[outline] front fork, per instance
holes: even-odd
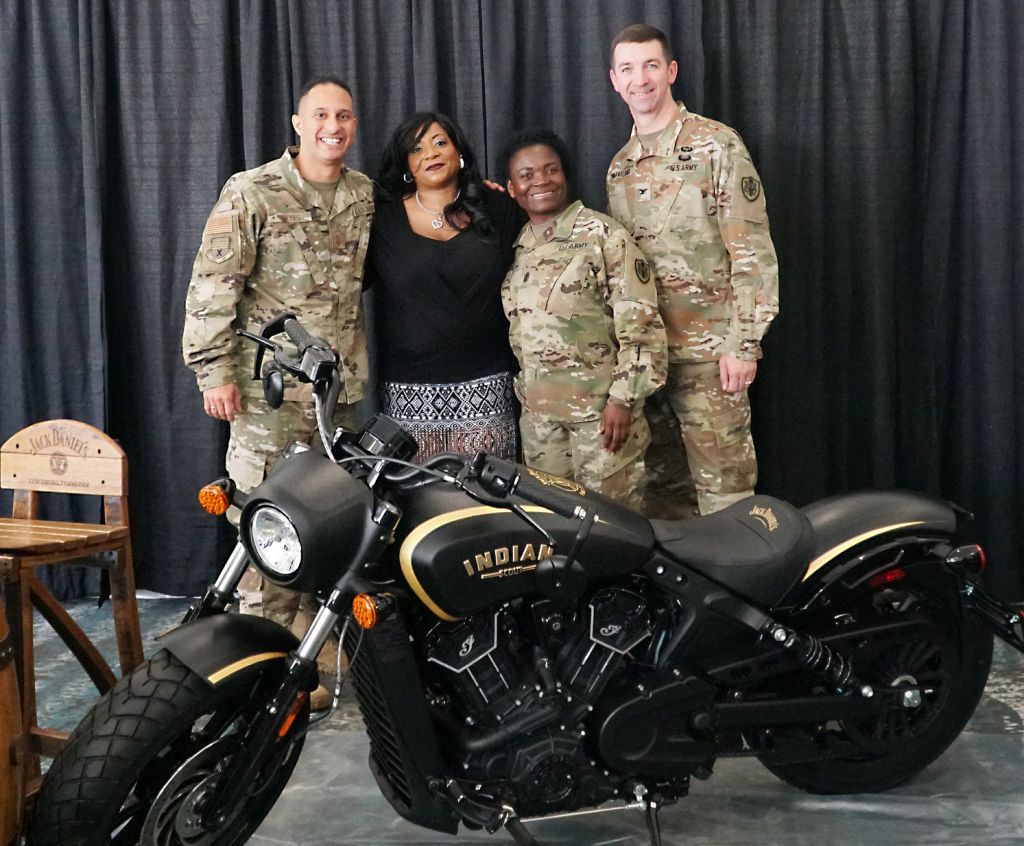
[[[249,788],[257,779],[271,749],[280,742],[291,742],[288,738],[294,717],[303,706],[305,692],[315,688],[318,679],[316,659],[339,619],[344,591],[344,579],[324,605],[320,607],[303,639],[291,653],[287,670],[270,699],[261,709],[246,733],[245,740],[231,767],[230,775],[219,784],[205,812],[208,827],[216,829],[226,821],[232,808],[244,799]],[[222,576],[229,570],[227,564]],[[207,595],[214,592],[213,586]]]
[[[243,543],[238,542],[226,562],[216,580],[207,590],[199,603],[190,607],[182,620],[182,624],[217,614],[224,613],[234,600],[236,588],[245,572],[249,562]]]
[[[304,692],[314,689],[318,678],[316,659],[342,615],[344,599],[355,573],[353,568],[337,583],[330,596],[318,610],[309,628],[299,644],[290,654],[288,668],[272,697],[259,712],[246,733],[245,740],[232,765],[229,776],[221,781],[204,812],[206,826],[216,829],[227,820],[231,809],[244,799],[246,792],[257,778],[270,750],[279,742],[286,742],[294,716],[302,706]],[[240,542],[229,557],[217,579],[197,605],[189,609],[184,622],[225,612],[234,598],[234,592],[248,565],[248,557]],[[385,544],[389,535],[381,535],[381,549]]]

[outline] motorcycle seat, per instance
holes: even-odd
[[[755,495],[711,515],[696,519],[679,521],[651,520],[656,540],[669,554],[753,601],[769,606],[776,604],[803,574],[814,545],[814,532],[806,515],[794,506],[769,496]]]

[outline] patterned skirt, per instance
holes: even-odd
[[[385,382],[381,386],[383,412],[396,421],[414,437],[420,446],[414,460],[420,462],[438,453],[448,451],[471,455],[481,449],[506,459],[515,459],[517,430],[513,402],[513,378],[511,373],[500,373],[466,382],[445,384],[412,384]]]

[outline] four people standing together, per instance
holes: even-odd
[[[513,137],[500,164],[508,195],[483,184],[473,152],[456,122],[438,112],[416,113],[396,130],[384,153],[377,184],[343,164],[357,125],[350,89],[334,76],[315,79],[302,91],[292,123],[300,142],[278,160],[231,177],[206,223],[188,294],[183,347],[186,364],[195,372],[208,415],[232,423],[226,469],[243,492],[255,487],[289,441],[309,439],[315,427],[309,387],[287,383],[283,407],[271,410],[252,376],[253,348],[239,343],[234,328],[253,330],[283,310],[294,313],[307,330],[338,348],[344,385],[335,423],[354,426],[353,403],[363,397],[368,372],[361,297],[364,288],[374,291],[374,329],[382,407],[418,439],[420,459],[440,451],[487,451],[511,458],[517,450],[513,386],[522,409],[519,425],[524,463],[586,485],[654,517],[693,514],[686,492],[695,490],[700,514],[710,513],[753,493],[756,475],[747,389],[756,375],[761,339],[778,310],[777,266],[760,179],[737,132],[691,112],[671,98],[677,67],[663,32],[642,24],[623,29],[612,44],[610,80],[634,117],[634,132],[607,169],[608,216],[571,201],[568,148],[557,136],[540,130]],[[297,597],[265,585],[264,613],[288,625],[300,606]]]

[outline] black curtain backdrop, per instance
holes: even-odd
[[[438,107],[459,119],[483,161],[492,164],[512,129],[542,124],[564,135],[577,159],[577,192],[588,204],[604,209],[604,169],[629,132],[629,113],[608,82],[608,41],[624,24],[644,20],[669,32],[681,67],[675,93],[692,109],[728,123],[743,134],[763,177],[781,270],[781,315],[768,336],[753,399],[762,491],[802,504],[830,494],[866,487],[904,487],[937,493],[976,512],[994,586],[1006,597],[1024,597],[1018,560],[1024,453],[1016,433],[1024,413],[1024,329],[1021,324],[1024,169],[1024,57],[1024,4],[993,0],[436,0],[177,0],[4,1],[0,6],[0,360],[0,440],[36,420],[67,416],[98,425],[120,441],[129,455],[133,536],[139,586],[169,593],[197,593],[218,568],[231,532],[197,508],[195,490],[222,470],[227,428],[206,418],[193,378],[179,361],[184,297],[203,223],[228,175],[277,157],[292,138],[289,120],[301,81],[316,73],[335,72],[352,82],[361,125],[349,162],[372,175],[390,129],[415,109]],[[56,500],[47,516],[97,520],[99,505]],[[55,589],[65,597],[91,589],[80,572],[54,574]]]

